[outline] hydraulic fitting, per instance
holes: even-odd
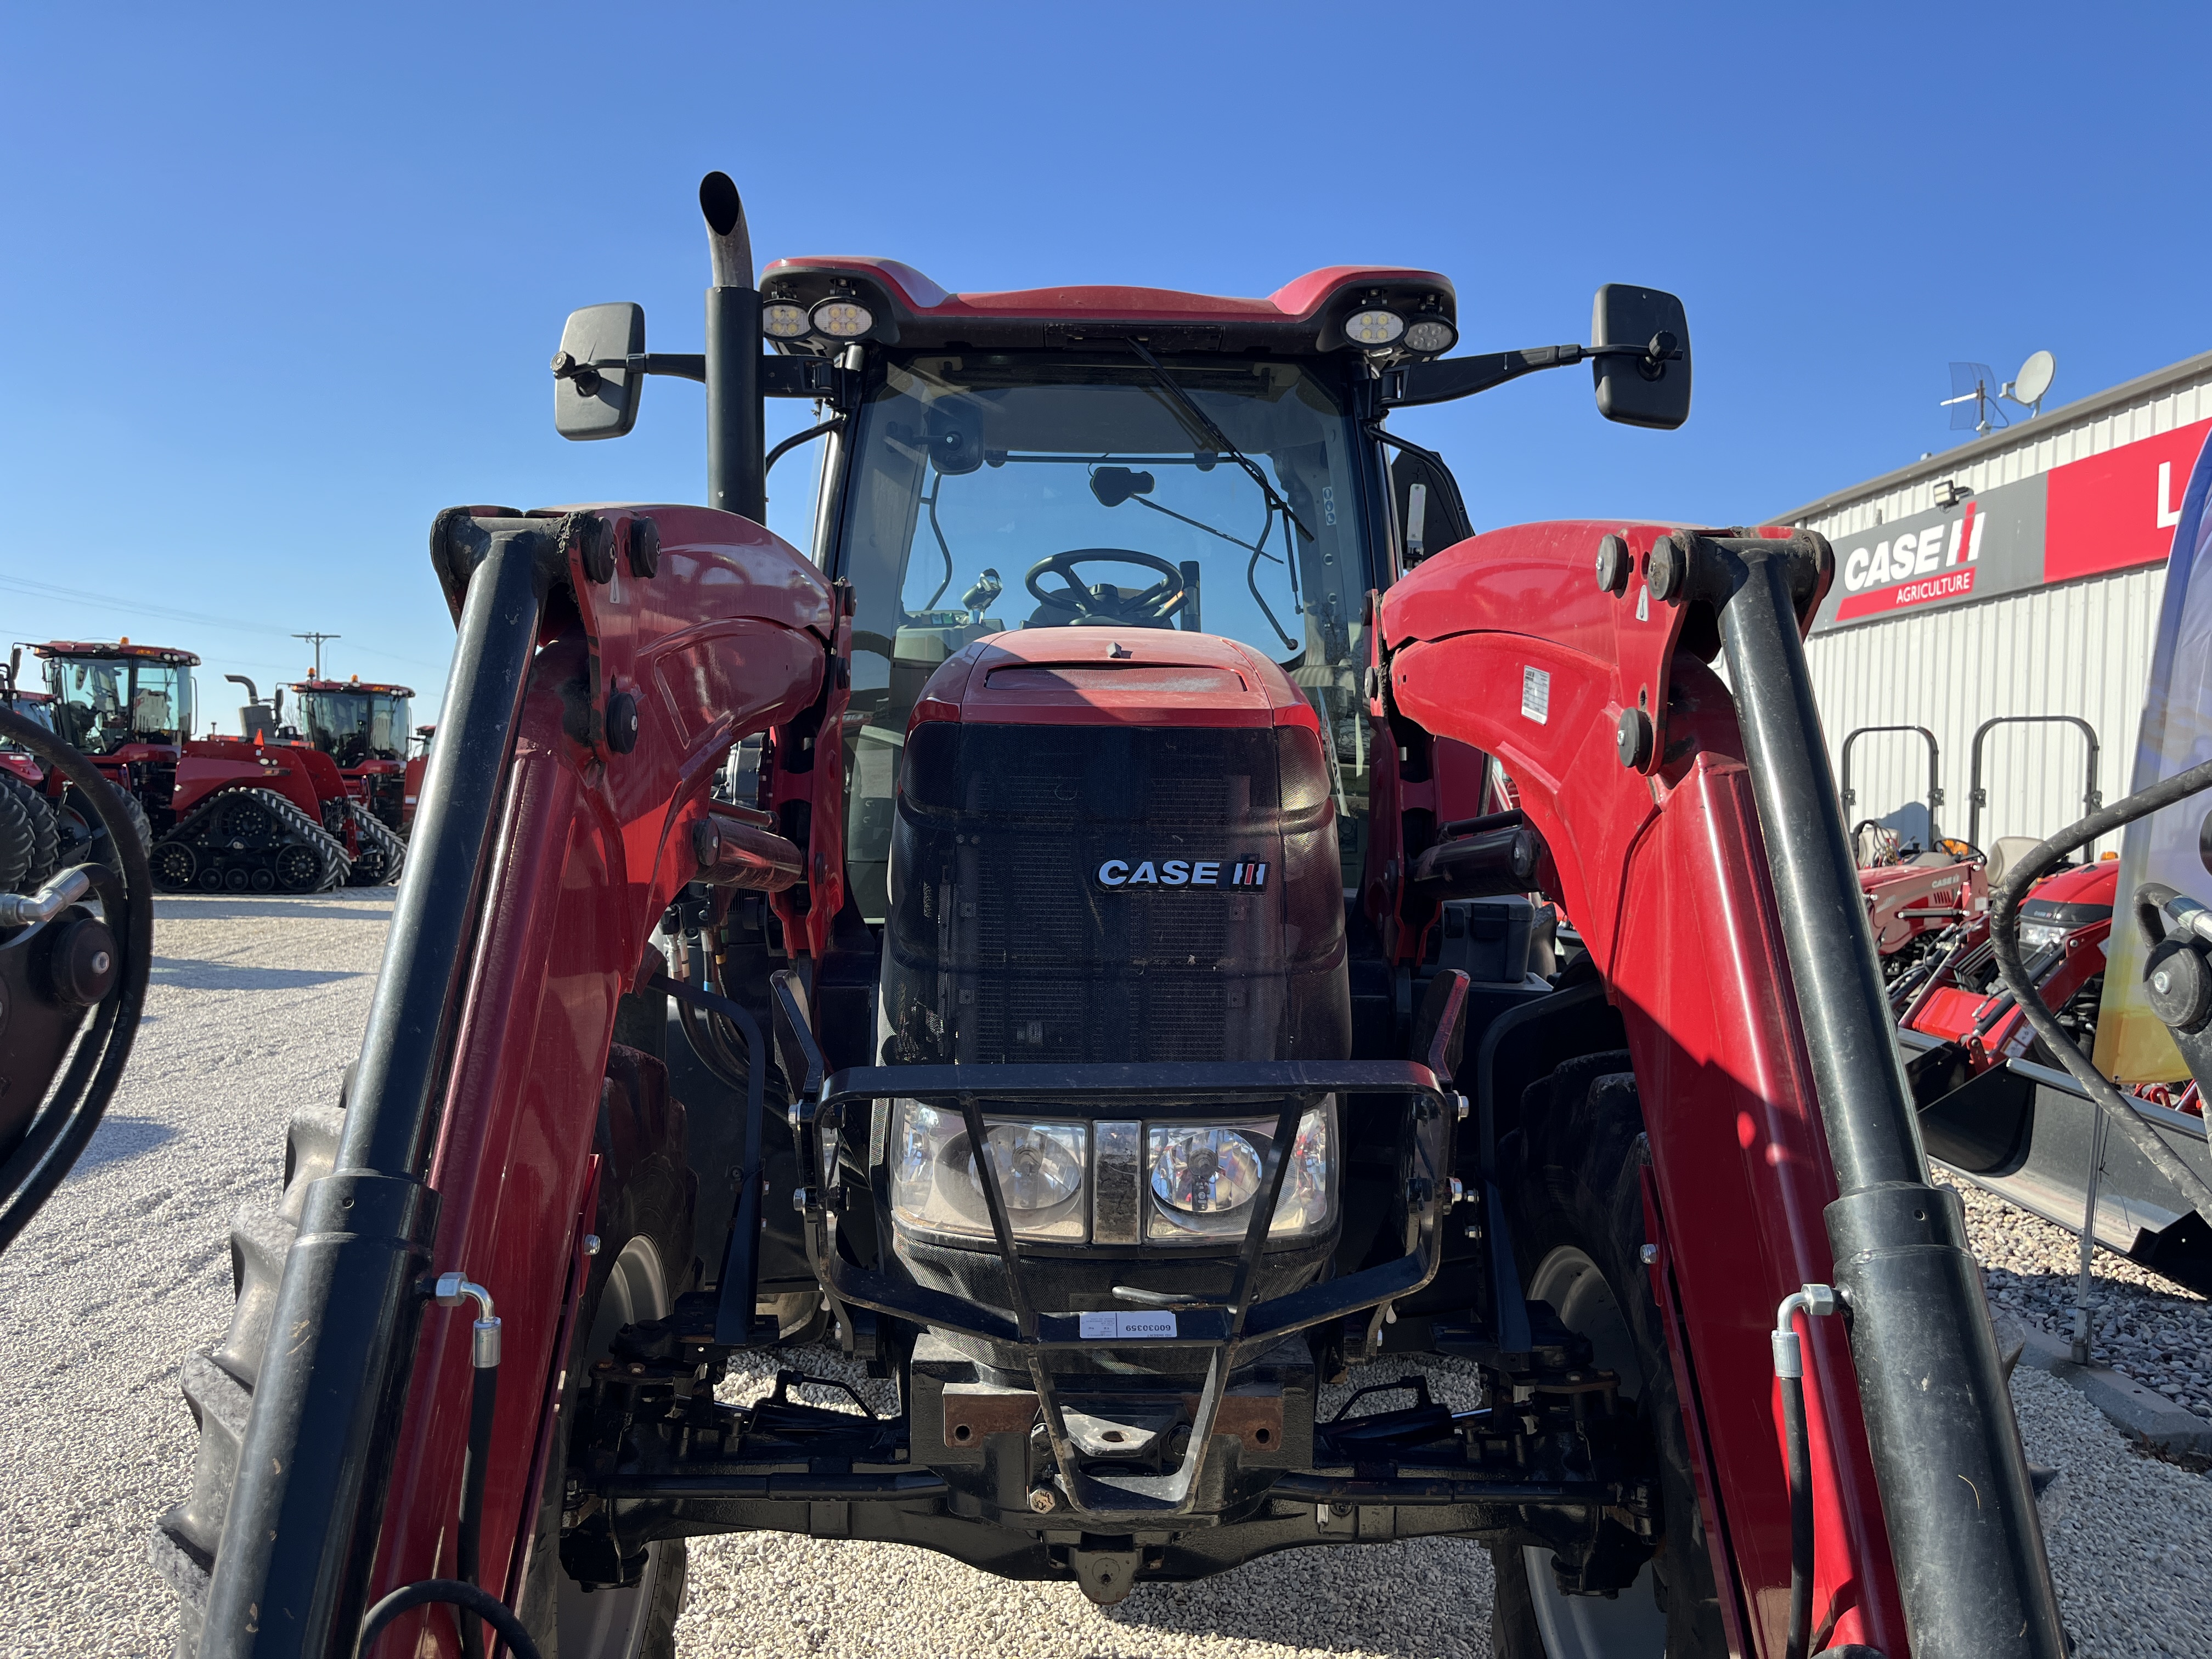
[[[464,1300],[473,1299],[481,1310],[472,1327],[471,1363],[478,1370],[498,1367],[501,1357],[501,1321],[495,1316],[492,1297],[483,1287],[467,1279],[463,1272],[456,1271],[441,1274],[436,1282],[434,1298],[441,1306],[459,1306]]]

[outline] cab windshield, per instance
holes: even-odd
[[[295,693],[309,744],[331,756],[340,767],[356,766],[372,759],[404,760],[409,722],[409,699],[389,693],[301,691]]]
[[[896,759],[914,701],[936,666],[972,641],[1000,630],[1076,626],[1177,629],[1228,636],[1282,665],[1336,737],[1341,836],[1347,867],[1354,870],[1366,792],[1364,724],[1358,717],[1361,599],[1370,585],[1356,479],[1356,430],[1338,391],[1307,367],[1291,362],[1210,356],[1168,360],[1158,373],[1133,350],[947,354],[890,362],[865,399],[850,461],[836,572],[853,581],[856,597],[848,775],[848,863],[863,915],[883,916]]]
[[[185,666],[135,658],[94,659],[58,657],[46,660],[46,682],[55,701],[48,707],[58,734],[88,756],[112,754],[132,743],[179,744],[189,734],[191,718],[191,678]]]

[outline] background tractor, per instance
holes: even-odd
[[[404,686],[361,682],[357,677],[350,680],[311,679],[291,684],[297,724],[303,741],[333,758],[356,799],[396,836],[403,832],[407,822],[405,772],[409,763],[410,710],[414,691]]]
[[[354,798],[334,762],[311,748],[258,730],[236,739],[193,737],[196,654],[125,641],[114,642],[56,641],[33,647],[43,664],[51,723],[120,793],[125,815],[138,825],[155,884],[167,890],[312,892],[396,880],[404,858],[402,842]],[[60,864],[103,858],[98,816],[88,809],[80,787],[57,770],[46,774],[38,787],[53,821]]]

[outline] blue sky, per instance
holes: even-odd
[[[1592,290],[1608,279],[1668,287],[1686,300],[1698,362],[1696,412],[1672,435],[1607,426],[1575,369],[1394,422],[1451,458],[1478,525],[1611,512],[1725,522],[1770,514],[1959,441],[1937,407],[1953,358],[2013,368],[2037,347],[2057,354],[2053,406],[2207,348],[2202,99],[2212,13],[2197,7],[1366,8],[1184,5],[199,8],[15,6],[0,16],[9,89],[0,153],[0,287],[9,343],[0,452],[14,524],[0,556],[0,641],[120,633],[198,650],[204,709],[230,720],[226,672],[295,678],[308,659],[294,631],[335,630],[327,667],[412,683],[434,708],[452,638],[423,545],[433,514],[449,503],[696,499],[704,490],[697,388],[657,380],[630,439],[569,446],[552,432],[546,363],[569,307],[612,298],[642,301],[655,349],[696,350],[706,264],[695,192],[702,172],[723,167],[745,192],[757,253],[890,253],[954,289],[1108,281],[1255,295],[1328,263],[1404,261],[1453,276],[1468,350],[1585,339]],[[804,520],[805,460],[779,467],[770,521],[788,533]]]

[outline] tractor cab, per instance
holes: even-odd
[[[88,756],[129,763],[164,762],[172,766],[192,728],[194,679],[190,672],[201,659],[186,651],[135,644],[126,638],[116,642],[56,641],[33,648],[44,665],[52,724],[58,735]]]
[[[1118,287],[954,295],[891,261],[798,259],[772,264],[762,281],[763,329],[785,355],[834,361],[848,410],[825,460],[816,557],[856,595],[848,742],[847,872],[863,915],[873,923],[886,915],[898,766],[918,700],[942,665],[990,635],[1019,635],[1024,660],[1079,663],[1105,675],[1162,633],[1229,639],[1280,672],[1313,711],[1336,810],[1343,885],[1358,884],[1370,786],[1370,742],[1361,708],[1367,592],[1389,586],[1401,562],[1401,533],[1384,450],[1369,429],[1382,410],[1382,368],[1427,361],[1456,340],[1455,290],[1442,275],[1389,267],[1314,271],[1261,301]],[[1431,547],[1467,534],[1449,478],[1424,514]]]
[[[306,744],[330,756],[345,776],[349,787],[391,830],[400,830],[404,814],[403,774],[408,763],[411,689],[400,685],[362,682],[356,677],[345,681],[316,678],[292,684],[296,720]]]

